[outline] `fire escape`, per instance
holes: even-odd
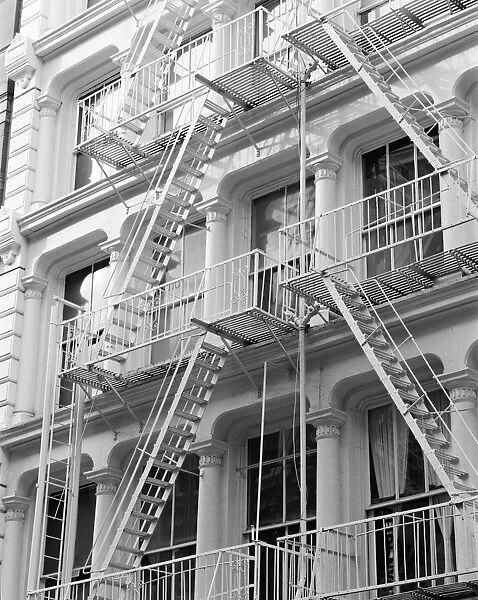
[[[387,329],[380,308],[390,306],[406,336],[413,337],[393,307],[395,299],[432,286],[437,277],[454,272],[478,273],[478,247],[473,243],[367,280],[352,264],[365,258],[368,250],[351,252],[347,245],[361,227],[354,219],[362,213],[366,202],[283,229],[283,262],[277,263],[257,250],[177,280],[174,291],[164,281],[169,259],[195,205],[197,193],[228,121],[235,118],[242,126],[241,113],[280,98],[290,107],[288,97],[300,87],[296,72],[298,54],[316,62],[325,75],[351,66],[432,166],[442,194],[454,198],[460,212],[454,226],[478,217],[477,197],[473,189],[477,161],[450,162],[432,140],[414,110],[395,93],[387,77],[400,75],[400,66],[388,48],[444,14],[455,14],[476,5],[476,0],[463,0],[458,3],[413,1],[370,24],[360,26],[345,8],[324,16],[309,3],[303,25],[291,29],[290,23],[273,22],[277,35],[272,46],[262,44],[265,29],[272,24],[272,16],[262,7],[224,26],[223,35],[245,50],[232,60],[211,59],[205,50],[210,39],[182,43],[197,4],[195,0],[151,0],[132,40],[121,77],[92,101],[83,100],[79,150],[97,161],[105,174],[105,164],[136,178],[143,196],[106,292],[107,306],[61,323],[56,331],[58,376],[74,384],[73,403],[60,412],[54,400],[45,416],[42,450],[45,466],[35,513],[31,589],[38,589],[49,531],[47,525],[48,507],[56,502],[57,535],[49,542],[57,545],[57,593],[50,598],[64,598],[72,577],[72,542],[76,528],[75,499],[78,483],[85,400],[101,411],[99,399],[106,393],[138,422],[139,437],[95,548],[95,575],[113,576],[138,567],[179,473],[225,363],[238,346],[276,340],[297,330],[289,315],[298,309],[298,297],[343,317],[450,497],[462,506],[476,497],[475,467],[442,426],[443,416],[432,412],[426,393],[401,353],[401,345]],[[179,340],[169,363],[126,370],[128,356],[172,337]],[[158,384],[151,412],[143,423],[127,403],[126,392],[152,379]],[[414,95],[423,116],[439,122],[441,114],[418,93]],[[97,579],[91,590],[94,598],[117,597],[105,588],[105,580]],[[330,242],[324,240],[331,226],[342,233]],[[184,67],[187,52],[195,57],[194,66]],[[385,200],[396,207],[393,189]]]

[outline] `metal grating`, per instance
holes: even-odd
[[[380,305],[386,301],[380,289],[381,284],[384,288],[389,300],[394,300],[433,286],[435,280],[439,277],[456,273],[469,275],[478,273],[478,241],[464,246],[439,253],[409,265],[361,281],[362,286],[374,305]],[[313,301],[319,298],[323,305],[338,313],[340,312],[325,287],[321,274],[314,270],[284,282],[284,287]]]
[[[375,20],[350,33],[355,42],[362,47],[365,54],[373,52],[373,48],[367,38],[375,39],[380,44],[390,45],[406,38],[427,26],[428,22],[441,16],[455,14],[478,4],[478,0],[415,0],[402,7],[395,9]],[[313,20],[295,29],[284,36],[287,41],[306,53],[320,59],[329,70],[336,70],[348,65],[348,62],[327,35],[318,20]]]
[[[211,323],[211,325],[217,333],[238,340],[243,340],[244,344],[252,344],[267,341],[271,341],[275,336],[280,337],[297,330],[295,326],[280,319],[258,308],[254,308],[247,311],[235,314]]]

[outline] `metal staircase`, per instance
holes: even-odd
[[[468,469],[474,465],[463,455],[459,457],[448,452],[452,441],[459,447],[459,440],[454,440],[450,429],[443,426],[444,422],[441,415],[431,410],[431,404],[423,388],[418,388],[418,382],[408,365],[404,367],[400,364],[402,357],[398,347],[375,310],[364,289],[359,282],[351,284],[336,276],[329,273],[323,273],[323,282],[328,292],[356,338],[366,356],[421,448],[445,489],[453,500],[462,501],[475,497],[477,491],[474,485],[470,483]],[[448,412],[456,410],[449,398]],[[380,292],[386,297],[383,287]]]
[[[185,372],[180,367],[182,360],[177,358],[174,372],[154,404],[146,425],[146,430],[138,443],[120,484],[112,506],[115,514],[108,514],[108,521],[101,530],[101,539],[95,544],[101,563],[100,572],[122,571],[138,566],[159,519],[198,427],[225,361],[227,351],[206,340],[207,333],[192,335],[184,340],[181,355],[182,359],[190,355]]]
[[[149,0],[148,5],[134,35],[123,66],[123,72],[126,77],[131,76],[135,68],[157,59],[179,47],[185,33],[188,24],[198,3],[197,0]]]

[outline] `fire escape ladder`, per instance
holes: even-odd
[[[343,316],[366,356],[418,443],[441,483],[452,499],[464,500],[473,496],[474,488],[467,484],[469,474],[460,464],[460,459],[448,452],[451,432],[447,431],[445,435],[434,412],[429,409],[427,395],[418,391],[414,383],[410,380],[408,372],[400,364],[397,348],[382,321],[377,319],[366,304],[371,304],[358,283],[356,287],[334,275],[323,274],[324,284]],[[464,460],[471,464],[469,458],[464,454]],[[450,400],[450,411],[454,408]]]
[[[197,0],[150,0],[143,16],[133,37],[123,68],[124,76],[129,76],[138,67],[157,59],[178,48],[182,41],[188,24],[197,5]]]
[[[382,101],[383,105],[397,123],[414,143],[434,168],[438,169],[449,164],[449,160],[445,157],[424,129],[410,112],[409,108],[404,105],[398,96],[380,73],[373,65],[362,49],[348,33],[338,25],[329,21],[323,21],[322,26],[328,35],[351,65],[360,76],[375,96]]]
[[[101,559],[101,572],[124,571],[138,566],[154,531],[197,430],[226,358],[228,351],[206,340],[206,333],[192,335],[183,341],[180,360],[176,359],[174,373],[154,404],[143,435],[135,450],[121,482],[112,505],[115,515],[108,515],[97,543],[98,552]],[[189,355],[185,370],[181,366]]]
[[[173,147],[166,148],[161,159],[160,171],[151,181],[139,221],[134,232],[126,242],[118,262],[119,272],[113,275],[122,285],[121,293],[134,294],[159,284],[177,240],[180,235],[196,197],[201,182],[227,121],[227,113],[219,106],[207,99],[207,94],[203,89],[195,96],[185,102],[190,104],[187,125],[177,122],[171,137]],[[184,114],[175,118],[180,121]]]

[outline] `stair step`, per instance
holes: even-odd
[[[162,26],[166,29],[180,36],[184,35],[185,31],[184,27],[179,25],[176,25],[173,20],[163,17],[161,17],[161,26]]]
[[[434,452],[437,457],[441,460],[445,460],[451,463],[457,463],[458,461],[458,457],[449,454],[441,450],[435,448]]]
[[[198,188],[197,187],[179,179],[173,179],[171,183],[173,185],[178,188],[188,192],[194,194],[198,192]]]
[[[469,486],[458,481],[453,481],[453,484],[455,488],[461,491],[472,492],[476,493],[476,488]]]
[[[153,251],[157,253],[161,253],[167,255],[171,254],[172,250],[172,249],[166,246],[153,241],[154,240],[147,240],[145,244],[145,248],[146,247]]]
[[[416,393],[414,394],[407,391],[401,389],[397,389],[397,392],[403,401],[412,403],[417,401],[419,397]]]
[[[172,1],[168,1],[165,6],[165,10],[167,10],[172,13],[178,18],[184,21],[186,20],[190,20],[191,16],[187,11],[179,9]]]
[[[159,488],[168,489],[172,487],[172,484],[169,482],[161,479],[157,479],[153,477],[149,477],[145,479],[145,484],[148,484],[153,485]]]
[[[188,383],[202,387],[206,388],[210,388],[213,384],[211,382],[202,380],[195,377],[190,376],[188,379]]]
[[[195,177],[199,179],[203,177],[204,173],[199,169],[194,167],[187,163],[182,162],[179,167],[180,171],[186,173]]]
[[[150,496],[146,494],[139,494],[139,500],[145,502],[152,504],[160,505],[165,503],[164,499],[157,498],[153,496]]]
[[[132,511],[131,515],[136,518],[140,519],[140,520],[149,522],[156,521],[157,517],[154,515],[146,514],[139,511]]]
[[[201,349],[207,352],[213,353],[219,356],[224,356],[228,354],[227,350],[223,348],[218,347],[208,342],[204,342],[203,341]]]
[[[179,468],[177,464],[169,463],[158,459],[153,461],[153,465],[158,468],[165,470],[167,470],[173,472],[177,471]],[[176,415],[177,411],[175,411]]]
[[[402,390],[410,390],[415,389],[415,387],[413,383],[408,380],[404,380],[397,377],[393,375],[389,375],[390,380],[396,388],[398,388]]]
[[[169,238],[172,240],[176,239],[180,236],[178,234],[160,225],[155,223],[152,228],[152,232],[155,234]]]
[[[139,273],[135,271],[133,274],[133,277],[140,280],[153,286],[159,285],[160,281],[156,278],[148,276],[149,275]]]
[[[180,448],[164,443],[160,445],[160,449],[165,452],[168,452],[181,455],[186,454],[186,450],[184,448]]]
[[[369,337],[366,343],[373,348],[383,349],[388,348],[390,347],[389,343],[384,340],[377,339],[372,337]]]
[[[177,409],[175,411],[175,415],[182,419],[194,422],[197,422],[201,420],[201,416],[193,414]]]
[[[212,364],[206,360],[197,358],[195,362],[195,366],[198,366],[206,369],[213,372],[216,372],[220,370],[220,368],[218,365]]]
[[[374,335],[382,333],[382,326],[378,325],[374,322],[375,323],[359,323],[359,326],[362,332],[367,334],[370,335]]]
[[[173,40],[170,39],[165,35],[158,31],[155,31],[152,37],[153,38],[154,42],[167,48],[171,50],[175,50],[179,47],[178,43]]]
[[[171,213],[165,210],[159,210],[158,214],[164,219],[167,221],[171,221],[177,223],[184,223],[186,219],[183,215],[175,214],[176,213]]]
[[[355,288],[340,280],[332,278],[332,280],[336,289],[338,290],[340,294],[346,294],[350,296],[359,296],[359,294]]]
[[[167,193],[165,196],[165,201],[171,202],[172,203],[182,208],[189,208],[191,204],[190,200],[186,197],[182,197],[176,194]]]
[[[114,569],[116,569],[120,571],[125,571],[129,570],[133,568],[133,565],[126,565],[119,563],[111,561],[109,564],[110,567]]]
[[[428,410],[419,407],[415,404],[409,406],[408,412],[414,416],[418,418],[426,418],[430,416],[430,414]]]
[[[123,531],[124,531],[125,534],[134,536],[140,538],[147,538],[151,537],[152,534],[146,531],[143,531],[129,527],[125,527]]]
[[[224,108],[212,101],[208,99],[205,100],[204,107],[209,110],[210,110],[218,115],[225,117],[229,116],[229,112]]]
[[[141,126],[134,122],[136,121],[124,121],[120,123],[121,128],[129,130],[136,135],[140,135],[143,131],[145,125]],[[127,114],[132,115],[135,113],[131,112]]]
[[[356,321],[367,323],[375,322],[375,320],[373,316],[366,312],[358,312],[354,311],[353,316]]]
[[[427,441],[430,445],[435,445],[439,447],[446,447],[450,444],[444,439],[439,439],[435,437],[428,434],[423,435]]]
[[[456,468],[449,465],[443,465],[443,467],[445,471],[448,475],[451,475],[459,477],[460,479],[464,479],[468,478],[468,473],[459,469]]]
[[[170,425],[167,429],[168,432],[186,439],[194,437],[194,433],[190,431],[175,427],[171,426]]]
[[[440,427],[432,420],[428,421],[423,419],[416,419],[416,422],[419,427],[427,431],[440,431]]]
[[[126,552],[130,554],[138,556],[143,556],[145,552],[139,549],[138,549],[123,545],[118,544],[116,547],[116,550],[122,552]]]
[[[223,128],[222,124],[218,123],[212,119],[207,117],[203,115],[199,115],[198,120],[199,123],[201,123],[210,129],[217,132],[221,131]]]
[[[204,398],[195,396],[189,393],[183,392],[182,396],[181,397],[186,400],[195,403],[199,405],[203,405],[208,401]]]
[[[195,140],[210,147],[213,147],[217,145],[215,141],[211,138],[207,136],[197,132],[193,132],[191,139]]]
[[[362,309],[366,308],[361,298],[359,296],[357,299],[347,295],[343,298],[344,300],[347,305],[347,306],[358,309]]]
[[[156,259],[155,259],[142,255],[141,255],[139,259],[139,262],[146,264],[154,268],[162,268],[163,264]],[[170,249],[169,251],[164,253],[165,254],[169,254],[171,253]]]
[[[185,154],[197,160],[205,163],[205,162],[209,161],[209,156],[206,154],[198,152],[188,147],[185,150]]]

